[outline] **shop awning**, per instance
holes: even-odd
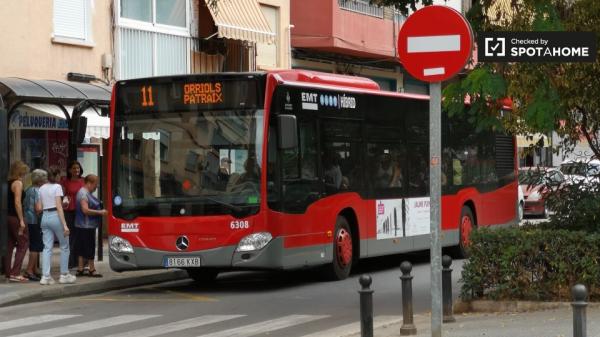
[[[81,115],[87,118],[87,124],[85,138],[101,138],[108,139],[110,136],[110,119],[107,117],[100,116],[92,109],[88,109]]]
[[[83,111],[82,116],[87,118],[86,138],[103,138],[108,139],[110,134],[110,119],[107,117],[99,116],[97,112],[92,108]],[[43,113],[61,119],[66,119],[63,110],[58,106],[53,104],[31,103],[26,103],[22,106],[35,112]],[[73,114],[74,106],[64,106],[70,117]]]
[[[240,40],[263,43],[273,43],[275,36],[261,10],[257,0],[220,0],[213,6],[208,6],[217,27],[219,37]]]

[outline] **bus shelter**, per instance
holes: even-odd
[[[0,78],[0,256],[5,255],[7,247],[7,198],[8,188],[7,183],[10,163],[16,160],[22,160],[32,168],[45,168],[56,167],[66,171],[67,162],[78,158],[78,151],[94,150],[94,145],[83,146],[84,140],[104,138],[108,138],[110,125],[108,114],[111,95],[111,87],[85,83],[50,80],[32,80],[20,78]],[[101,173],[100,163],[95,171]]]

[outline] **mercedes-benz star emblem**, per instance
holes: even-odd
[[[176,241],[176,246],[178,250],[182,251],[187,249],[189,245],[189,241],[187,237],[185,236],[180,236],[182,237],[178,237]]]

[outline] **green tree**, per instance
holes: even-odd
[[[444,89],[444,108],[451,114],[467,114],[470,121],[482,128],[493,128],[504,129],[514,134],[557,131],[564,138],[563,148],[572,148],[580,139],[581,134],[587,139],[594,154],[600,158],[600,65],[597,61],[592,63],[481,63],[474,65],[474,69],[461,78],[446,85]],[[482,31],[585,31],[600,32],[600,0],[474,0],[467,16],[475,34]],[[429,5],[432,1],[404,0],[372,0],[377,4],[394,6],[405,13],[419,3]],[[514,103],[510,118],[499,119],[498,115],[501,105],[500,99],[510,97]],[[465,107],[464,98],[469,96],[471,104]]]

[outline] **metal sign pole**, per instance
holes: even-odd
[[[442,270],[441,259],[441,244],[440,240],[441,222],[441,82],[432,82],[430,85],[430,190],[430,215],[431,249],[430,253],[431,267],[431,329],[432,337],[442,337],[442,283],[441,278]]]

